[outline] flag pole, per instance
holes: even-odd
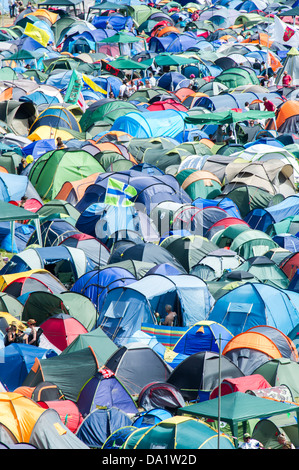
[[[221,406],[221,334],[219,334],[219,370],[218,374],[219,378],[218,379],[219,383],[218,388],[218,449],[220,449],[220,426]]]

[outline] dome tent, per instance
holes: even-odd
[[[246,283],[224,295],[216,301],[213,308],[208,316],[208,320],[217,322],[223,325],[234,335],[241,333],[256,325],[268,325],[276,328],[286,335],[298,324],[299,313],[296,307],[298,300],[298,294],[263,284],[253,283]]]
[[[78,396],[77,403],[79,409],[83,417],[85,417],[96,408],[103,407],[110,408],[115,407],[127,413],[137,414],[137,408],[135,402],[122,384],[118,379],[113,372],[104,367],[99,370],[96,375],[91,378],[87,382],[83,387]]]

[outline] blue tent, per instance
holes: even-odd
[[[0,173],[0,200],[7,202],[13,200],[18,201],[25,195],[30,198],[34,198],[41,202],[40,198],[27,176],[22,175],[18,175],[7,173]]]
[[[168,276],[169,275],[177,275],[181,274],[181,270],[180,272],[175,266],[165,263],[163,263],[155,266],[148,271],[147,272],[145,275],[145,276],[155,274],[159,274]]]
[[[135,112],[130,112],[123,116],[118,117],[114,122],[111,128],[111,131],[121,131],[126,133],[135,138],[167,137],[175,138],[179,142],[183,142],[183,133],[185,128],[184,119],[186,113],[174,110],[165,110],[161,111],[144,111],[143,113]],[[190,128],[190,125],[186,125],[186,128]]]
[[[136,239],[136,237],[142,240],[153,242],[159,240],[159,235],[147,215],[136,210],[134,205],[126,207],[120,206],[113,206],[108,204],[96,203],[91,205],[81,213],[76,224],[77,229],[84,233],[95,237],[103,243],[109,248],[119,239]]]
[[[188,329],[186,333],[184,333],[173,348],[173,352],[187,355],[191,355],[203,351],[210,351],[219,353],[220,337],[221,335],[221,354],[227,343],[234,337],[224,326],[212,321],[202,321],[196,323]]]
[[[184,52],[191,47],[196,45],[198,41],[196,36],[193,33],[187,32],[179,34],[175,32],[173,32],[168,35],[161,37],[152,37],[149,42],[148,45],[150,52],[160,53],[163,52],[179,53]]]
[[[133,399],[115,375],[109,371],[102,369],[84,385],[80,392],[76,403],[82,416],[85,417],[92,411],[97,408],[102,407],[110,408],[115,407],[127,413],[137,413],[137,408]]]
[[[34,103],[37,106],[44,104],[48,104],[50,105],[59,103],[59,101],[58,97],[49,95],[41,91],[36,91],[32,93],[27,95],[21,96],[18,101],[30,101]]]
[[[281,247],[289,251],[294,253],[299,251],[299,238],[296,236],[289,233],[285,233],[287,234],[279,234],[272,237],[273,241],[274,241]]]
[[[1,381],[7,388],[11,392],[21,385],[29,373],[34,363],[36,358],[41,359],[56,356],[56,353],[52,350],[26,344],[21,344],[13,343],[0,350],[0,373]]]
[[[102,269],[89,272],[79,278],[74,284],[71,289],[71,291],[81,293],[90,299],[96,307],[98,312],[100,311],[107,295],[111,289],[136,282],[136,278],[130,272],[125,269],[117,267],[110,266]]]
[[[56,144],[55,139],[42,139],[33,142],[29,144],[22,148],[22,152],[24,156],[31,155],[33,156],[34,160],[36,160],[42,155],[48,152],[49,151],[56,149]]]
[[[133,421],[133,425],[138,428],[142,428],[149,427],[153,426],[160,422],[172,417],[172,414],[168,411],[162,408],[154,408],[154,409],[144,412],[142,412],[138,418]]]
[[[205,319],[213,304],[214,300],[209,292],[205,282],[195,276],[185,275],[165,276],[154,274],[156,275],[146,276],[138,281],[129,285],[110,290],[101,309],[97,323],[110,338],[118,345],[123,345],[127,343],[136,331],[140,330],[143,323],[157,324],[154,314],[157,311],[162,319],[166,316],[165,305],[170,304],[177,313],[177,322],[179,326],[189,326],[200,320]]]
[[[191,199],[187,194],[180,186],[176,178],[171,175],[162,174],[160,175],[156,174],[152,175],[138,171],[134,171],[134,166],[132,169],[120,172],[103,173],[98,175],[96,182],[88,187],[85,191],[84,195],[75,207],[82,213],[86,208],[95,203],[104,203],[106,195],[106,189],[110,178],[112,178],[134,187],[137,193],[132,202],[138,203],[138,207],[143,206],[148,215],[156,205],[164,201],[170,201],[177,202],[181,204],[186,203],[191,203]]]
[[[262,209],[255,209],[250,211],[244,219],[252,229],[260,230],[265,232],[269,225],[279,222],[289,217],[299,214],[299,195],[297,194],[288,197],[281,202],[273,206]]]
[[[109,25],[114,31],[119,31],[125,29],[126,27],[129,31],[133,25],[133,20],[131,16],[114,15],[108,16],[97,16],[95,15],[90,23],[98,29],[102,30],[106,28],[107,26],[107,21]]]
[[[186,87],[190,84],[190,79],[187,79],[185,76],[178,72],[175,72],[171,71],[173,72],[168,72],[163,74],[158,80],[157,82],[157,86],[169,91],[175,91],[177,88]]]
[[[83,421],[76,432],[76,436],[87,445],[92,448],[101,448],[109,436],[120,428],[133,425],[131,419],[127,414],[115,407],[112,407],[108,409],[94,409]]]
[[[238,207],[231,199],[227,197],[222,197],[224,198],[207,199],[201,198],[197,198],[191,203],[196,207],[202,208],[209,207],[218,207],[224,210],[228,214],[232,217],[241,218],[240,212]]]
[[[251,283],[246,283],[229,292],[217,300],[207,319],[221,324],[225,327],[234,335],[239,334],[254,326],[261,325],[266,325],[271,326],[281,331],[286,335],[299,323],[299,313],[296,307],[298,305],[299,297],[297,293],[276,288],[265,284]]]

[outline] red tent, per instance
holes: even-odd
[[[74,433],[76,432],[83,419],[83,418],[79,410],[77,404],[70,400],[55,400],[51,401],[42,402],[44,401],[36,402],[43,408],[48,409],[50,408],[56,410],[59,415],[61,420],[68,429]]]
[[[77,338],[80,334],[87,333],[87,329],[75,318],[65,313],[58,313],[60,314],[54,315],[46,320],[40,325],[46,338],[57,348],[62,351]]]
[[[224,379],[221,383],[221,396],[236,392],[242,392],[244,393],[249,390],[256,390],[261,389],[270,388],[271,386],[264,377],[258,374],[251,374],[253,375],[238,377],[240,378],[235,378],[229,379],[231,378]],[[219,393],[219,387],[217,386],[211,393],[209,398],[212,399],[218,397]]]
[[[180,103],[175,100],[170,98],[163,101],[157,101],[153,103],[147,107],[147,111],[160,111],[164,110],[171,109],[179,111],[187,112],[188,110],[184,105]]]

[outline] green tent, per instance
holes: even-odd
[[[155,88],[150,88],[140,89],[132,94],[130,97],[131,102],[132,101],[138,101],[144,103],[148,102],[153,98],[160,95],[169,95],[170,99],[172,96],[172,94],[166,90],[160,87],[153,87]]]
[[[289,285],[289,279],[282,270],[276,265],[274,261],[265,256],[258,256],[247,260],[234,270],[234,272],[239,271],[245,271],[254,275],[259,281],[269,285],[283,289],[287,289]]]
[[[100,327],[99,327],[87,333],[81,334],[76,337],[68,347],[61,352],[61,355],[64,355],[79,351],[88,347],[92,348],[97,358],[100,367],[105,365],[105,364],[112,354],[114,354],[118,348],[108,336],[104,332]]]
[[[138,280],[144,277],[145,275],[150,269],[155,267],[156,265],[155,263],[151,263],[130,259],[116,263],[113,263],[113,265],[107,265],[103,268],[101,269],[105,269],[110,266],[114,268],[115,267],[117,267],[125,269],[135,276],[134,277]]]
[[[144,38],[139,37],[132,35],[131,35],[123,31],[118,32],[112,36],[103,39],[97,42],[100,44],[102,43],[107,44],[129,44],[137,42],[144,41]]]
[[[275,223],[272,224],[267,227],[266,232],[268,235],[272,237],[279,234],[285,234],[287,233],[295,235],[299,232],[299,215],[293,215],[295,216],[288,217],[279,222]]]
[[[246,230],[239,234],[233,241],[230,247],[231,250],[237,253],[246,260],[252,257],[257,256],[261,256],[271,249],[279,246],[268,235],[261,231],[257,230]]]
[[[49,216],[53,215],[57,216],[57,214],[62,214],[70,217],[76,221],[80,215],[80,212],[71,204],[69,202],[57,199],[53,199],[55,200],[49,201],[43,205],[39,210],[38,208],[37,214],[41,217],[45,217],[49,219]]]
[[[182,449],[217,449],[218,443],[218,432],[203,421],[184,416],[174,416],[174,417],[166,419],[151,427],[145,428],[134,448],[135,449]],[[220,445],[220,449],[234,449],[232,440],[226,435],[222,433],[219,437]]]
[[[118,57],[118,58],[109,62],[109,66],[110,65],[117,69],[122,70],[128,70],[132,71],[137,70],[146,70],[150,67],[152,63],[152,59],[149,60],[151,61],[146,61],[138,62],[128,58],[122,57]]]
[[[272,386],[270,387],[275,387],[284,385],[288,387],[292,394],[294,401],[298,403],[299,395],[299,363],[291,360],[287,358],[279,358],[277,359],[273,359],[267,362],[256,369],[253,373],[262,375],[268,382]],[[296,333],[294,329],[294,333],[290,332],[289,338],[293,340]]]
[[[273,199],[273,195],[267,191],[263,189],[254,186],[244,185],[236,188],[225,194],[225,197],[229,198],[236,204],[240,211],[241,217],[243,218],[252,210],[258,208],[266,208]]]
[[[251,111],[241,113],[233,110],[227,110],[229,111],[215,112],[211,112],[195,115],[196,114],[188,115],[184,118],[186,123],[197,125],[199,124],[202,125],[220,125],[231,124],[239,122],[246,121],[253,119],[255,120],[266,119],[275,117],[275,113],[273,112],[251,110]]]
[[[95,173],[104,172],[103,168],[96,158],[86,151],[77,149],[71,150],[66,148],[57,150],[50,151],[40,157],[33,165],[29,173],[29,178],[31,182],[40,196],[51,200],[55,198],[64,183],[68,181],[76,181],[82,179]]]
[[[190,197],[193,201],[198,198],[209,199],[213,199],[221,195],[221,183],[217,177],[212,173],[191,168],[180,170],[175,176],[180,185]]]
[[[241,423],[246,431],[246,425],[248,421],[264,419],[276,415],[285,414],[295,412],[299,424],[299,408],[296,404],[284,402],[280,402],[263,398],[240,392],[232,393],[196,404],[186,406],[178,409],[178,415],[186,415],[198,418],[206,418],[228,423],[233,437],[239,437],[238,424]],[[237,440],[235,440],[235,446],[238,446]]]
[[[7,312],[11,314],[13,316],[19,319],[21,319],[22,312],[23,310],[23,306],[21,302],[16,298],[9,294],[4,292],[0,292],[0,312]]]
[[[40,245],[42,246],[41,232],[40,225],[40,220],[39,215],[30,211],[24,209],[24,208],[7,203],[9,202],[0,201],[0,222],[10,222],[11,246],[13,250],[14,245],[15,229],[15,222],[26,221],[31,220],[35,224],[37,236]]]
[[[224,248],[230,245],[235,238],[241,233],[245,231],[251,230],[251,228],[246,224],[240,223],[236,224],[233,224],[225,228],[218,231],[211,237],[211,241],[216,244],[219,248]]]
[[[95,353],[91,347],[89,347],[67,354],[55,356],[40,360],[36,358],[35,362],[29,373],[22,384],[24,386],[35,387],[40,383],[44,381],[55,383],[62,392],[66,400],[70,400],[76,403],[80,391],[87,381],[97,373],[99,366]]]
[[[175,256],[175,257],[181,264],[188,273],[204,256],[216,250],[219,248],[216,245],[204,237],[197,235],[193,235],[181,237],[173,235],[164,239],[160,245],[168,251]]]
[[[104,99],[91,104],[82,116],[80,120],[80,124],[82,131],[86,131],[91,128],[95,123],[104,121],[112,125],[117,118],[126,114],[133,111],[137,112],[137,107],[132,103],[125,101],[120,100],[116,100]]]
[[[25,303],[22,315],[22,321],[26,321],[30,318],[35,318],[38,325],[45,321],[48,318],[59,313],[63,313],[68,314],[77,320],[89,331],[94,327],[97,319],[97,313],[93,303],[86,297],[79,293],[66,291],[60,294],[54,294],[42,291],[32,292]]]

